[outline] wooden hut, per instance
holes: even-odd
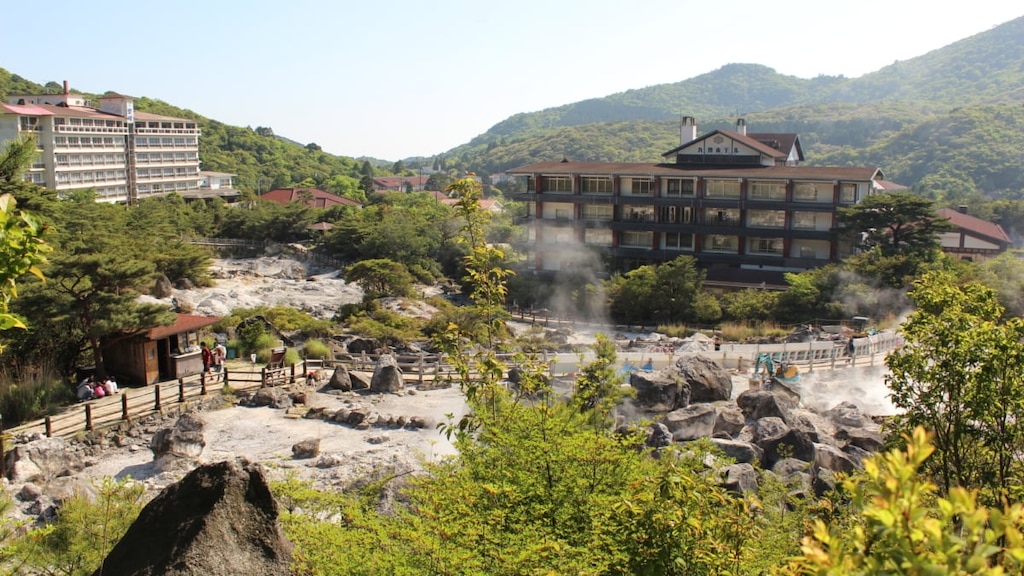
[[[106,370],[131,384],[148,384],[180,378],[202,372],[203,368],[199,336],[199,331],[218,322],[221,318],[179,314],[174,324],[154,328],[113,344],[105,351]]]

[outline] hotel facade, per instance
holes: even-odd
[[[62,194],[78,189],[95,188],[98,201],[132,204],[143,198],[177,192],[184,194],[198,190],[201,184],[198,141],[200,131],[195,121],[134,111],[133,97],[110,93],[100,98],[98,107],[90,106],[83,95],[70,93],[65,81],[63,94],[11,95],[7,104],[0,104],[0,143],[27,133],[35,137],[40,156],[23,177],[28,180]]]
[[[852,254],[853,244],[837,236],[837,208],[856,204],[869,195],[901,187],[884,181],[879,168],[802,166],[803,152],[797,134],[748,134],[744,120],[738,120],[735,130],[717,130],[698,136],[695,119],[688,117],[681,119],[681,145],[663,154],[665,163],[574,162],[567,160],[529,164],[506,172],[525,181],[513,198],[527,205],[525,249],[529,268],[539,273],[569,272],[592,264],[595,254],[602,259],[606,270],[624,272],[643,265],[664,263],[684,254],[693,256],[707,273],[707,285],[724,287],[760,286],[782,288],[784,273],[814,269]]]

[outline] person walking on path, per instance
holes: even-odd
[[[207,342],[201,342],[201,350],[203,366],[203,372],[209,372],[213,364],[213,353],[208,346]]]
[[[214,371],[218,372],[222,371],[224,361],[225,361],[227,353],[226,348],[222,343],[218,342],[213,350],[213,365]]]

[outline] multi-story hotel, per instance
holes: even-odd
[[[641,265],[663,263],[684,254],[692,255],[707,272],[708,286],[784,286],[783,273],[816,268],[849,255],[854,247],[833,233],[837,225],[837,207],[854,204],[895,184],[885,182],[879,168],[802,166],[803,153],[797,134],[748,134],[742,118],[733,130],[718,130],[699,136],[694,118],[686,117],[681,120],[681,145],[663,154],[664,164],[556,161],[536,163],[506,171],[525,180],[525,192],[512,196],[528,205],[527,264],[538,272],[568,271],[591,264],[595,253],[602,256],[608,271],[627,271]]]
[[[71,94],[65,81],[63,94],[11,95],[7,104],[0,104],[0,141],[7,141],[27,132],[35,136],[41,156],[25,175],[26,179],[61,193],[77,189],[94,188],[100,201],[133,203],[142,198],[175,192],[184,193],[200,189],[198,140],[200,131],[195,121],[134,111],[133,97],[110,93],[100,98],[98,108],[91,106],[81,94]]]

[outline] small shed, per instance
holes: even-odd
[[[221,318],[178,314],[176,320],[172,325],[156,327],[113,344],[105,353],[105,362],[108,372],[113,373],[133,384],[150,384],[184,377],[202,372],[203,368],[199,336],[199,331],[218,322]]]

